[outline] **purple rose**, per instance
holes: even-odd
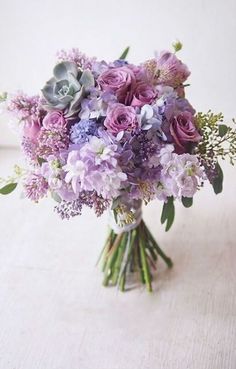
[[[146,104],[150,104],[154,101],[157,96],[157,92],[154,87],[143,82],[139,82],[141,83],[137,83],[137,84],[135,87],[131,104],[131,106],[136,107],[141,107]]]
[[[117,97],[119,102],[126,104],[130,104],[129,103],[132,97],[132,93],[135,82],[135,76],[132,70],[126,66],[122,66],[124,67],[111,68],[101,74],[98,79],[98,83],[103,91],[108,91],[114,93]]]
[[[178,151],[184,151],[186,146],[189,142],[193,142],[197,143],[201,140],[201,136],[198,131],[195,125],[194,118],[194,117],[190,112],[186,111],[182,112],[170,119],[170,133],[177,147]]]
[[[107,115],[106,120],[105,118],[104,124],[108,131],[114,134],[117,134],[122,131],[133,131],[138,127],[138,123],[136,115],[135,110],[134,108],[130,106],[126,106],[122,104],[117,103],[108,108]]]
[[[58,111],[52,111],[54,112],[49,112],[44,118],[42,123],[44,127],[44,128],[48,129],[53,128],[62,128],[66,126],[66,121],[62,112]]]

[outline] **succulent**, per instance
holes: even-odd
[[[46,84],[42,90],[42,93],[46,101],[44,107],[48,110],[67,110],[65,115],[69,117],[79,111],[80,107],[80,103],[82,99],[87,93],[89,88],[94,86],[94,78],[92,74],[89,70],[82,71],[72,62],[66,61],[60,63],[56,65],[53,71],[53,76]]]

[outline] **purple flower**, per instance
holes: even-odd
[[[132,70],[127,66],[120,67],[114,68],[109,69],[100,75],[98,79],[98,83],[103,91],[107,91],[112,92],[116,95],[120,103],[129,104],[132,98],[133,90],[135,83],[135,76]]]
[[[65,180],[68,184],[70,182],[74,192],[77,194],[83,191],[96,191],[97,194],[105,199],[111,199],[119,195],[119,192],[127,178],[126,174],[123,173],[117,162],[116,156],[117,146],[112,144],[108,144],[101,138],[92,136],[89,141],[82,146],[80,150],[73,150],[69,152],[67,162],[63,169],[66,173]]]
[[[157,97],[157,93],[156,89],[152,86],[144,82],[139,82],[141,83],[137,83],[134,89],[133,96],[131,103],[131,106],[136,107],[141,107],[146,104],[152,104],[156,97]]]
[[[88,141],[90,136],[95,136],[97,135],[98,127],[95,121],[87,119],[82,119],[81,121],[75,124],[71,127],[70,134],[70,139],[72,143],[76,144],[80,144],[84,143]]]
[[[59,130],[65,128],[67,123],[64,116],[62,112],[58,111],[53,111],[48,113],[47,113],[42,122],[43,126],[47,129],[51,129],[55,130],[57,127]]]
[[[38,200],[42,198],[47,194],[48,188],[48,184],[44,177],[40,174],[36,173],[31,173],[26,179],[24,185],[24,190],[26,197],[27,197],[33,201],[38,202]]]
[[[134,131],[138,127],[138,123],[136,113],[134,108],[132,107],[117,103],[118,104],[114,104],[108,108],[107,115],[106,120],[105,118],[104,124],[108,131],[115,135],[123,131]]]
[[[58,61],[60,62],[65,61],[69,61],[75,63],[79,68],[86,69],[92,69],[93,65],[96,61],[96,59],[95,57],[91,58],[87,56],[78,49],[76,48],[71,48],[73,49],[67,51],[63,50],[61,50],[57,53]]]
[[[177,149],[180,152],[184,152],[186,149],[186,145],[192,142],[196,143],[200,141],[201,140],[201,136],[196,128],[193,115],[190,112],[186,111],[181,113],[180,113],[172,118],[171,117],[170,124],[170,132]]]
[[[48,156],[53,155],[57,156],[60,155],[60,152],[67,149],[69,145],[69,138],[67,130],[67,127],[63,126],[57,125],[59,126],[56,125],[49,128],[42,127],[39,133],[38,137],[38,141],[37,154],[38,156],[47,160]]]
[[[188,77],[190,73],[186,65],[181,62],[176,56],[176,55],[172,53],[167,51],[163,51],[156,59],[152,59],[148,61],[144,64],[147,69],[148,73],[150,77],[155,83],[168,86],[177,87],[183,83]]]

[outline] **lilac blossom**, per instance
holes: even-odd
[[[33,201],[37,202],[47,194],[48,190],[49,189],[48,184],[44,177],[39,173],[35,172],[36,173],[30,173],[26,179],[25,178],[24,187],[24,192],[26,197]]]
[[[65,61],[69,61],[75,63],[79,68],[86,69],[92,69],[93,65],[96,61],[96,58],[94,57],[89,57],[85,54],[80,51],[80,50],[76,48],[72,48],[72,49],[67,51],[62,49],[63,50],[58,51],[57,56],[59,62]]]

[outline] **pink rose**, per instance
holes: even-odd
[[[52,111],[54,112],[49,112],[44,118],[42,122],[43,126],[47,129],[54,128],[62,128],[66,126],[66,121],[62,112],[58,111]]]
[[[157,96],[157,92],[154,87],[145,83],[141,82],[136,85],[133,96],[131,104],[131,106],[136,107],[141,107],[146,104],[150,104],[154,101]]]
[[[25,123],[23,130],[23,136],[29,139],[33,142],[36,142],[37,140],[37,138],[41,128],[40,123],[36,120],[29,122],[29,121]]]
[[[98,82],[102,90],[112,92],[117,96],[119,102],[123,103],[128,104],[132,97],[132,92],[135,82],[135,76],[132,70],[125,66],[121,67],[109,69],[101,74],[98,79]]]
[[[191,142],[198,142],[201,140],[201,136],[196,128],[193,115],[189,112],[188,111],[184,111],[173,117],[170,121],[170,132],[173,139],[175,143],[180,151],[183,151],[188,143]]]
[[[108,108],[106,119],[105,118],[104,124],[108,131],[114,134],[117,134],[121,131],[131,131],[135,130],[138,126],[138,123],[136,115],[135,110],[134,108],[130,106],[126,106],[122,104],[117,103]]]

